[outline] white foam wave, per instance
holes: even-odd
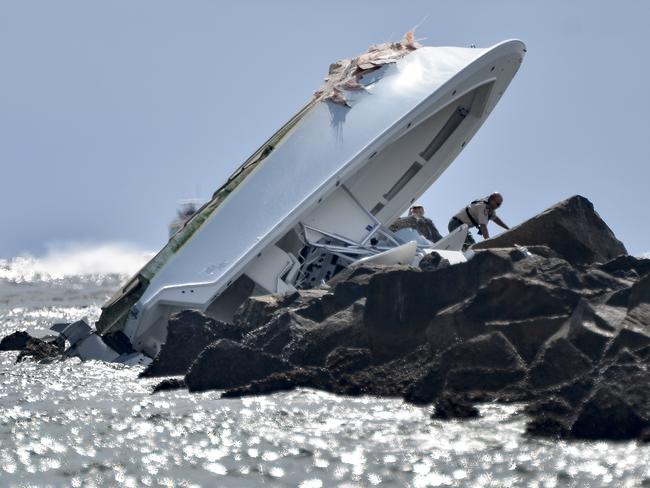
[[[643,253],[641,253],[639,257],[642,258],[650,259],[650,251]]]
[[[153,253],[139,248],[131,244],[121,243],[89,244],[68,243],[48,246],[48,251],[42,256],[33,256],[26,253],[8,260],[0,260],[0,279],[17,282],[60,279],[72,276],[107,275],[130,275],[136,272],[152,257]]]

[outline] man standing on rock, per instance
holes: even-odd
[[[475,200],[461,210],[450,219],[448,226],[449,233],[466,223],[469,227],[476,227],[479,234],[485,239],[489,239],[489,233],[487,228],[487,224],[490,219],[506,230],[510,228],[496,215],[496,209],[500,207],[503,201],[502,195],[498,192],[494,192],[486,198]],[[465,250],[476,242],[469,232],[462,250]]]
[[[411,228],[415,230],[429,241],[435,242],[441,239],[442,237],[432,221],[432,220],[424,216],[424,208],[421,204],[416,203],[409,209],[409,213],[407,217],[400,217],[389,227],[391,231],[396,232],[401,229],[406,228]]]

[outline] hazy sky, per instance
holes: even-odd
[[[153,251],[163,246],[178,200],[190,197],[208,198],[224,179],[305,103],[321,82],[331,62],[360,53],[371,44],[398,39],[415,24],[422,44],[486,47],[511,37],[527,43],[528,53],[511,86],[475,138],[421,200],[440,229],[465,202],[498,189],[506,196],[499,216],[512,226],[571,194],[585,195],[633,255],[650,250],[649,200],[650,76],[650,1],[508,1],[311,2],[123,1],[59,1],[0,0],[0,160],[2,188],[0,195],[0,258],[27,252],[39,255],[52,243],[131,243]]]

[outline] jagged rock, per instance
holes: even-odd
[[[487,369],[525,369],[525,364],[511,343],[507,340],[505,336],[499,332],[491,332],[468,340],[450,349],[443,354],[441,359],[442,363],[447,365],[449,370],[460,369],[484,368]]]
[[[17,331],[5,337],[0,341],[0,351],[20,351],[24,349],[27,345],[28,341],[33,337],[25,331]]]
[[[341,346],[355,348],[367,348],[369,344],[366,330],[363,324],[363,314],[365,299],[361,299],[343,310],[330,316],[310,329],[305,330],[303,334],[294,338],[282,352],[282,356],[294,364],[301,365],[322,366],[331,352],[336,348]]]
[[[471,391],[494,392],[521,382],[525,378],[527,370],[526,365],[512,344],[499,332],[492,332],[466,341],[450,349],[442,355],[441,363],[447,371],[446,388],[453,391]]]
[[[559,337],[549,341],[540,352],[538,356],[531,366],[529,372],[530,382],[533,387],[537,389],[543,389],[565,383],[569,383],[588,373],[592,369],[593,365],[591,360],[565,338]]]
[[[548,389],[542,392],[542,396],[545,398],[550,396],[554,396],[565,401],[569,404],[576,410],[591,393],[596,382],[595,375],[580,376],[569,382],[562,384],[557,387]]]
[[[187,386],[183,378],[172,378],[170,379],[166,379],[160,382],[153,387],[152,393],[157,393],[157,392],[174,390],[181,389],[185,389]]]
[[[605,354],[608,358],[616,355],[622,348],[627,348],[633,351],[646,346],[650,343],[650,273],[642,278],[635,284],[631,287],[628,303],[628,314],[622,322],[618,333],[608,346]]]
[[[274,294],[270,295],[254,296],[247,298],[241,306],[236,310],[233,322],[238,327],[245,333],[256,329],[262,326],[272,319],[274,313],[287,307],[299,303],[304,300],[309,300],[327,293],[326,290],[313,289],[313,290],[296,291],[283,294]]]
[[[595,211],[592,203],[584,197],[577,195],[557,204],[519,225],[497,236],[476,244],[472,249],[485,249],[495,247],[510,247],[517,244],[525,246],[534,245],[546,245],[555,251],[572,264],[588,264],[596,262],[605,263],[621,255],[627,254],[625,247],[614,235],[610,229]]]
[[[650,374],[640,357],[624,348],[615,357],[607,358],[599,363],[599,367],[592,370],[589,375],[564,385],[560,389],[548,390],[542,395],[542,400],[529,406],[526,410],[533,417],[527,428],[530,433],[563,437],[576,437],[594,439],[628,439],[641,436],[648,427],[650,415]]]
[[[623,307],[627,308],[629,301],[631,292],[631,288],[626,288],[612,292],[608,295],[604,303],[609,306],[616,307]]]
[[[644,258],[639,258],[628,255],[623,255],[603,264],[599,265],[599,269],[618,277],[627,278],[636,276],[637,278],[650,273],[650,259]]]
[[[418,405],[425,405],[434,402],[443,392],[446,385],[447,369],[438,362],[432,362],[421,376],[409,385],[404,394],[404,399],[408,402]]]
[[[562,329],[558,332],[558,336],[564,337],[594,362],[600,359],[606,347],[615,335],[616,327],[603,319],[586,300],[582,299],[577,306],[571,316]]]
[[[567,261],[558,257],[543,257],[534,254],[526,259],[521,259],[513,263],[513,269],[512,273],[521,278],[530,279],[548,284],[555,287],[568,289],[585,298],[593,299],[621,290],[629,288],[633,283],[633,281],[616,277],[598,268],[575,267]]]
[[[650,427],[650,422],[628,403],[618,389],[610,385],[597,386],[594,392],[583,404],[571,429],[571,434],[576,437],[590,439],[614,439],[621,440],[634,438],[641,434],[644,430]]]
[[[425,332],[430,322],[438,312],[444,308],[470,297],[489,279],[512,270],[513,260],[525,257],[522,251],[514,250],[491,250],[478,253],[469,261],[430,272],[422,272],[418,270],[401,270],[377,274],[370,280],[364,318],[364,323],[367,327],[373,353],[381,357],[389,357],[398,355],[413,349],[425,341]]]
[[[64,344],[60,341],[55,340],[51,342],[48,342],[34,337],[30,337],[25,346],[20,352],[16,360],[16,363],[21,362],[28,358],[34,361],[38,361],[49,360],[62,355],[64,350]]]
[[[283,372],[274,372],[261,379],[253,381],[243,386],[228,389],[222,394],[222,398],[235,398],[253,395],[271,394],[281,391],[289,391],[299,387],[309,387],[318,388],[325,391],[332,390],[333,381],[328,372],[321,368],[296,368]]]
[[[261,351],[227,339],[220,339],[205,348],[192,364],[185,377],[185,381],[190,391],[202,391],[212,389],[227,389],[241,386],[266,377],[273,373],[285,371],[292,369],[292,365],[286,361]]]
[[[551,259],[561,259],[561,256],[555,251],[549,247],[545,245],[529,245],[520,247],[524,249],[530,253],[537,256],[544,258]]]
[[[519,344],[529,363],[532,351],[538,349],[542,342],[531,342],[537,337],[547,338],[556,326],[559,327],[558,320],[568,317],[574,304],[580,299],[579,295],[560,287],[554,286],[535,280],[527,280],[510,273],[491,280],[465,301],[442,311],[431,320],[426,330],[426,338],[435,350],[443,350],[457,343],[493,330],[506,333],[509,325],[519,323],[520,328],[525,324],[540,324],[545,328],[521,338],[516,337],[522,333],[517,333],[516,326],[512,326],[511,335]]]
[[[477,408],[468,400],[466,396],[458,395],[446,394],[438,399],[435,405],[434,413],[430,416],[432,418],[441,420],[458,419],[479,418],[480,414]]]
[[[559,331],[569,317],[565,315],[535,317],[528,319],[502,321],[486,322],[486,329],[498,331],[502,333],[515,348],[524,361],[529,365],[537,355],[540,349],[548,339]]]
[[[645,305],[646,312],[650,307],[650,273],[642,278],[631,288],[628,306],[630,310]],[[646,318],[650,318],[650,314],[649,316]]]
[[[626,320],[617,333],[607,346],[605,352],[605,357],[610,358],[616,356],[622,349],[626,348],[632,351],[646,347],[650,344],[650,327],[632,322]]]
[[[160,352],[139,376],[146,377],[177,375],[181,375],[186,373],[192,363],[209,344],[219,339],[240,340],[242,331],[236,326],[215,320],[197,311],[187,310],[171,316],[168,322],[166,342],[162,346]]]
[[[327,357],[325,363],[325,368],[334,376],[339,377],[355,373],[370,366],[373,362],[372,354],[368,348],[356,348],[340,346],[330,352]]]
[[[580,299],[579,295],[565,288],[557,287],[538,281],[528,280],[512,275],[507,275],[492,279],[484,286],[479,289],[466,308],[466,312],[470,320],[476,321],[505,320],[520,320],[535,317],[545,317],[569,314]]]
[[[310,320],[321,322],[326,318],[346,308],[356,301],[366,296],[368,285],[372,277],[376,274],[399,270],[417,269],[411,266],[399,265],[392,265],[388,266],[362,263],[348,267],[336,275],[328,282],[329,290],[307,302],[302,306],[293,308],[296,313]]]
[[[426,271],[433,271],[442,268],[450,266],[450,262],[435,251],[424,256],[420,261],[418,265],[421,270]]]
[[[336,381],[336,393],[352,395],[365,394],[395,397],[403,396],[412,383],[422,376],[427,370],[428,365],[433,359],[430,348],[426,344],[403,356],[399,357],[387,362],[377,362],[374,356],[372,362],[368,367],[347,372],[343,371],[336,372],[331,370],[332,376]]]
[[[635,350],[634,353],[639,359],[639,360],[643,362],[647,365],[650,366],[650,344]]]
[[[247,346],[274,355],[282,355],[287,347],[301,340],[307,330],[316,327],[316,323],[301,316],[290,310],[283,309],[282,313],[276,314],[271,320],[262,326],[250,332],[242,339],[242,343]]]
[[[525,412],[532,417],[527,424],[526,429],[527,433],[542,436],[564,438],[569,436],[575,413],[574,407],[564,399],[551,396],[531,404],[526,407]]]

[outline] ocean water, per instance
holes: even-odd
[[[480,420],[443,422],[430,419],[431,408],[417,408],[399,400],[368,397],[347,398],[307,389],[243,399],[220,399],[218,391],[196,394],[181,391],[150,394],[151,388],[158,380],[138,380],[139,368],[72,359],[44,364],[29,362],[15,364],[16,352],[0,352],[0,487],[53,486],[93,487],[98,486],[188,486],[355,487],[388,486],[547,487],[650,486],[650,448],[633,442],[565,442],[527,437],[522,405],[482,405]],[[107,246],[91,249],[73,249],[39,258],[22,257],[0,262],[0,337],[20,329],[42,337],[52,322],[98,318],[101,304],[148,256],[128,248]],[[122,274],[107,273],[114,268]]]

